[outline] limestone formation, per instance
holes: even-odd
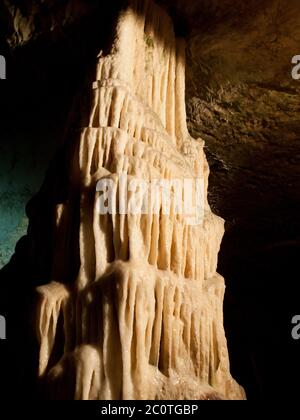
[[[38,289],[37,331],[40,347],[39,376],[50,399],[244,399],[244,390],[231,378],[227,346],[223,326],[223,311],[224,279],[216,273],[218,253],[224,229],[222,220],[211,212],[207,199],[208,168],[203,149],[203,140],[193,140],[187,131],[185,108],[185,42],[175,37],[171,20],[161,8],[148,1],[130,1],[117,20],[114,41],[109,54],[99,53],[95,82],[91,83],[92,103],[88,127],[83,127],[68,159],[71,183],[69,198],[56,206],[54,233],[56,254],[53,261],[52,282]],[[204,214],[200,223],[190,223],[189,217],[175,212],[176,196],[172,190],[169,215],[162,211],[164,194],[161,190],[156,202],[159,212],[121,212],[118,204],[112,214],[100,214],[98,206],[101,191],[96,191],[99,180],[108,179],[118,186],[114,191],[115,199],[119,194],[121,177],[126,174],[128,180],[137,179],[146,181],[204,179]],[[73,284],[68,281],[70,250],[79,246],[80,268]],[[72,208],[80,206],[79,229],[72,219]],[[73,242],[77,236],[79,244]]]

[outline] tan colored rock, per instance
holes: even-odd
[[[184,41],[175,38],[171,21],[161,8],[148,1],[130,1],[128,8],[121,13],[116,28],[115,39],[109,55],[99,54],[89,125],[83,129],[70,157],[70,174],[73,191],[79,191],[80,201],[71,193],[69,201],[58,205],[56,209],[55,247],[57,251],[53,264],[53,282],[38,289],[39,298],[37,323],[40,346],[39,377],[44,380],[49,398],[95,399],[244,399],[244,390],[231,378],[226,340],[223,328],[223,313],[224,279],[216,273],[218,253],[224,229],[223,220],[211,213],[207,200],[208,167],[203,150],[203,141],[191,139],[187,129],[185,109],[185,72]],[[203,217],[199,223],[191,223],[191,218],[176,212],[177,198],[173,190],[170,196],[170,213],[163,214],[165,193],[161,190],[156,201],[159,212],[121,214],[117,205],[115,213],[100,215],[98,205],[101,192],[96,191],[99,179],[111,179],[116,186],[114,198],[118,201],[120,186],[124,173],[131,180],[137,179],[152,183],[156,180],[204,179]],[[80,269],[75,283],[68,286],[66,278],[69,247],[79,247]],[[77,227],[72,221],[72,208],[80,205],[79,245],[71,242],[71,231]]]

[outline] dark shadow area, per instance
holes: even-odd
[[[226,278],[226,291],[224,307],[226,333],[228,341],[233,376],[245,387],[249,399],[260,400],[280,398],[297,398],[298,386],[294,385],[300,372],[297,362],[297,354],[300,349],[300,343],[292,339],[292,317],[299,313],[299,301],[300,289],[298,269],[298,258],[300,250],[300,227],[299,223],[300,197],[297,199],[300,187],[296,172],[279,172],[280,183],[264,182],[263,178],[268,173],[256,171],[255,178],[261,177],[260,182],[256,179],[257,187],[251,189],[253,175],[242,170],[225,174],[208,153],[212,170],[211,177],[211,192],[215,211],[227,220],[225,233],[219,257],[219,272]],[[216,191],[213,187],[220,188],[219,180],[222,175],[222,193]],[[265,160],[272,168],[272,155]]]
[[[296,275],[297,271],[297,259],[300,249],[300,245],[278,245],[274,250],[264,251],[244,257],[240,255],[235,258],[234,265],[229,262],[224,264],[224,255],[220,261],[220,269],[227,277],[227,291],[224,308],[225,312],[225,326],[228,340],[231,363],[232,373],[245,387],[249,399],[259,400],[292,399],[297,398],[298,390],[296,383],[299,376],[299,367],[296,360],[300,349],[300,343],[293,340],[291,335],[292,327],[291,321],[293,316],[299,313],[299,283]],[[229,233],[225,239],[230,239]]]

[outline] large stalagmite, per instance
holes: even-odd
[[[37,329],[40,348],[39,375],[50,398],[87,399],[244,399],[244,390],[231,378],[222,314],[224,279],[216,273],[218,253],[223,233],[223,221],[211,212],[206,198],[208,170],[201,139],[193,140],[187,131],[185,109],[185,77],[184,42],[175,38],[171,21],[164,11],[149,1],[130,1],[127,8],[120,13],[110,54],[99,53],[95,82],[91,85],[92,103],[88,126],[81,129],[80,135],[71,148],[72,154],[68,156],[70,187],[68,199],[56,206],[54,221],[55,254],[53,261],[52,282],[38,289]],[[132,178],[146,181],[204,179],[204,212],[200,221],[194,223],[184,214],[175,211],[175,192],[170,194],[170,213],[162,211],[164,196],[162,189],[156,198],[157,212],[121,212],[118,204],[112,214],[99,214],[99,180],[107,179],[118,185],[113,194],[117,200],[125,173],[127,177],[126,185]],[[74,281],[70,282],[71,265],[70,250],[79,248],[80,266]],[[74,207],[80,207],[80,219],[77,225],[72,218]]]

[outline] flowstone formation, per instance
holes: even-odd
[[[162,9],[149,1],[130,1],[117,20],[114,40],[110,54],[99,53],[95,82],[91,83],[92,103],[88,126],[82,129],[78,138],[72,145],[68,162],[70,185],[68,199],[56,206],[52,282],[38,289],[37,329],[40,347],[39,376],[50,399],[244,399],[244,390],[231,378],[226,340],[223,328],[223,313],[224,279],[216,273],[218,253],[224,229],[223,220],[211,213],[207,200],[208,167],[203,150],[203,141],[191,139],[187,129],[185,109],[185,41],[175,38],[171,20]],[[136,178],[149,183],[155,180],[182,181],[192,179],[204,180],[204,211],[197,223],[175,209],[179,198],[172,189],[169,213],[163,211],[165,195],[161,189],[154,204],[159,211],[138,212],[120,211],[119,203],[114,211],[104,215],[99,212],[99,180],[111,180],[116,187],[112,198],[117,201],[125,173],[127,183]],[[76,278],[70,283],[70,250],[78,247],[80,265]],[[79,206],[80,212],[79,229],[71,216]],[[184,201],[183,192],[178,201]]]

